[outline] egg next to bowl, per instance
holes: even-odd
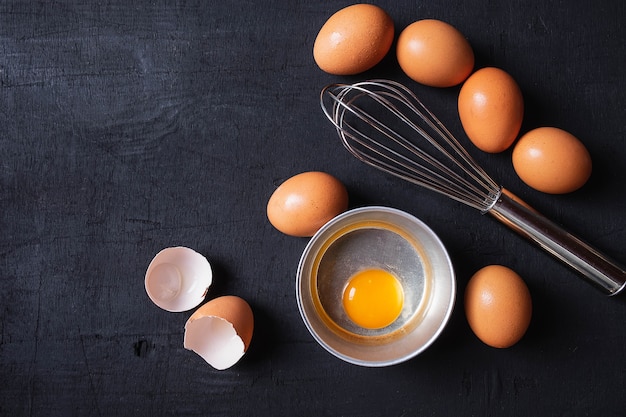
[[[284,181],[272,194],[267,205],[267,217],[271,224],[278,230],[288,235],[299,237],[310,237],[327,222],[348,208],[348,194],[346,188],[336,177],[323,172],[311,171],[298,174]]]
[[[464,300],[466,317],[471,329],[480,340],[490,346],[498,348],[507,348],[518,342],[525,334],[529,326],[532,314],[532,304],[530,292],[524,281],[516,272],[509,268],[501,265],[489,265],[476,272],[470,279],[466,288]]]

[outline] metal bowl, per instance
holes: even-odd
[[[444,246],[432,230],[418,219],[400,210],[376,206],[355,209],[341,214],[327,223],[311,238],[302,255],[298,267],[296,281],[296,294],[299,310],[305,325],[318,343],[333,355],[347,362],[362,366],[379,367],[397,364],[418,355],[434,342],[445,326],[453,309],[456,291],[455,277],[452,265]],[[360,271],[371,268],[378,268],[390,273],[398,279],[404,292],[404,303],[399,317],[392,324],[380,329],[367,329],[355,324],[347,315],[342,302],[342,295],[350,278]]]

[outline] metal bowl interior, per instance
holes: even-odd
[[[418,219],[400,210],[384,207],[363,207],[346,212],[331,220],[313,236],[302,254],[297,271],[296,293],[299,310],[305,324],[318,343],[333,355],[347,362],[363,366],[378,367],[396,364],[414,357],[431,345],[444,328],[453,310],[456,291],[454,271],[445,247],[431,229]],[[372,268],[383,269],[398,279],[404,291],[404,301],[400,315],[392,324],[380,329],[366,329],[355,324],[347,315],[343,307],[342,296],[349,279],[359,271]]]

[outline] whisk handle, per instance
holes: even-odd
[[[626,270],[590,246],[566,231],[539,213],[515,200],[503,192],[500,197],[488,211],[491,215],[523,236],[529,239],[548,252],[581,274],[590,283],[608,295],[614,295],[620,292],[626,285]]]

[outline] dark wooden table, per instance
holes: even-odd
[[[466,207],[371,170],[344,152],[318,106],[319,90],[327,83],[381,76],[407,82],[465,142],[456,111],[457,88],[434,90],[406,81],[392,54],[373,70],[358,77],[337,77],[320,72],[311,56],[316,32],[331,14],[350,3],[342,1],[209,2],[205,1],[10,1],[0,3],[0,415],[13,416],[198,415],[457,416],[614,416],[626,414],[626,304],[623,296],[607,298],[580,280],[574,273],[492,220]],[[516,178],[508,152],[492,156],[470,150],[490,174],[538,209],[617,259],[625,262],[626,220],[626,80],[626,6],[619,0],[556,2],[538,1],[379,1],[394,19],[397,33],[414,20],[433,17],[452,23],[467,36],[477,55],[477,67],[497,66],[514,75],[525,95],[526,113],[523,131],[546,124],[568,130],[586,143],[595,164],[592,178],[584,188],[570,195],[550,196],[530,189]],[[459,293],[450,323],[436,343],[420,356],[400,365],[376,370],[350,365],[331,356],[314,341],[301,321],[295,299],[295,270],[308,239],[287,237],[274,230],[265,217],[265,204],[280,180],[310,169],[329,172],[347,184],[352,207],[377,204],[403,209],[428,223],[446,245],[456,269]],[[184,323],[191,313],[167,313],[150,303],[142,283],[149,260],[162,248],[176,245],[190,246],[209,258],[216,274],[209,295],[236,294],[250,301],[257,322],[250,351],[236,366],[217,372],[182,345]],[[526,337],[511,349],[495,350],[481,343],[470,331],[463,313],[462,294],[469,277],[483,265],[504,263],[524,276],[533,296],[534,316]]]

